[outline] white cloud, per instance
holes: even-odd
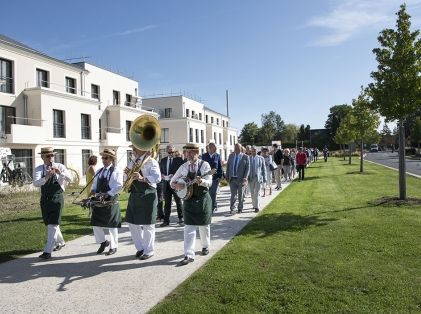
[[[346,0],[341,2],[330,10],[326,15],[312,18],[307,24],[308,27],[313,27],[326,29],[328,34],[320,37],[314,41],[311,45],[316,46],[334,46],[342,43],[365,31],[375,29],[380,30],[391,25],[396,18],[394,13],[398,11],[401,1],[399,0],[378,0],[374,1],[366,0]],[[407,9],[416,11],[420,9],[421,0],[409,0],[407,3]]]

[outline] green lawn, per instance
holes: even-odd
[[[202,268],[175,290],[161,303],[153,309],[152,313],[242,313],[276,313],[280,312],[305,313],[419,313],[421,309],[421,206],[393,206],[377,205],[380,197],[398,195],[397,172],[367,163],[365,174],[358,174],[358,159],[351,165],[339,159],[330,158],[327,163],[321,161],[314,164],[307,170],[305,182],[295,182],[279,196],[237,236]],[[408,196],[417,198],[421,185],[419,179],[408,177]]]
[[[39,192],[25,192],[27,193],[6,194],[0,194],[0,263],[13,259],[21,255],[37,252],[42,252],[47,236],[47,230],[41,218],[41,211],[39,205],[39,200],[40,196]],[[61,227],[62,232],[66,241],[85,235],[92,233],[92,227],[90,227],[90,219],[86,210],[77,205],[70,204],[75,196],[69,196],[71,190],[66,190],[65,195],[65,207],[63,211]],[[124,217],[127,204],[128,194],[123,194],[120,198],[123,217]]]

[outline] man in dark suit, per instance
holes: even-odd
[[[216,145],[213,143],[209,143],[207,153],[203,154],[202,156],[202,160],[208,162],[211,168],[216,170],[216,174],[213,174],[212,182],[212,186],[211,186],[209,191],[212,201],[212,208],[213,212],[217,210],[217,207],[216,194],[219,183],[222,177],[222,167],[220,154],[216,153]]]
[[[179,224],[183,224],[183,216],[181,199],[177,195],[175,190],[170,187],[170,181],[172,177],[178,169],[184,162],[182,158],[178,157],[174,157],[174,146],[168,144],[167,149],[167,157],[162,158],[160,164],[160,169],[162,177],[163,184],[164,202],[164,221],[160,226],[162,227],[169,226],[170,220],[172,199],[173,195],[176,204],[179,222]]]

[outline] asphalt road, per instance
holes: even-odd
[[[397,152],[392,153],[391,151],[386,151],[388,152],[367,153],[365,159],[397,169],[398,169],[399,158]],[[406,172],[418,175],[421,175],[421,160],[413,160],[406,158]]]

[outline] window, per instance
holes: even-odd
[[[164,118],[171,118],[172,108],[165,108],[164,113]]]
[[[195,118],[195,111],[192,110],[192,114],[191,117],[194,118]]]
[[[135,88],[135,96],[138,96],[138,90],[139,89]]]
[[[85,175],[88,167],[89,158],[92,154],[92,151],[90,150],[82,149],[82,173]]]
[[[126,101],[125,105],[127,106],[131,106],[132,104],[132,96],[130,94],[126,94]]]
[[[199,120],[202,121],[202,113],[199,113]]]
[[[95,99],[100,100],[100,87],[98,85],[92,84],[91,85],[91,98]]]
[[[197,129],[195,129],[195,135],[196,143],[199,143],[199,130]]]
[[[192,143],[193,141],[193,128],[189,128],[189,142]]]
[[[54,149],[54,150],[56,153],[54,157],[54,161],[58,163],[65,164],[65,153],[64,149]]]
[[[230,135],[230,145],[232,145],[232,135]]]
[[[7,93],[14,93],[14,83],[13,76],[12,61],[0,58],[0,92]]]
[[[202,130],[200,130],[201,138],[201,143],[204,143],[204,131]]]
[[[225,122],[226,121],[222,120],[222,126],[225,127]]]
[[[208,123],[208,115],[205,115],[205,122]]]
[[[222,135],[223,134],[219,133],[219,144],[222,144]]]
[[[211,117],[211,124],[215,123],[214,122],[214,117]]]
[[[225,126],[228,127],[228,122],[227,120]]]
[[[219,125],[219,118],[216,119],[216,124]]]
[[[214,143],[217,144],[217,135],[216,134],[218,133],[214,132],[214,138],[213,136],[214,140]]]
[[[68,77],[65,77],[66,88],[66,92],[74,94],[76,94],[76,79]]]
[[[36,69],[36,73],[37,85],[39,87],[44,87],[49,88],[49,76],[47,71],[40,69]]]
[[[126,141],[130,141],[130,138],[129,133],[132,123],[132,121],[130,121],[126,120]]]
[[[189,117],[189,109],[186,109],[186,117]]]
[[[31,176],[32,176],[33,170],[33,154],[32,149],[13,149],[12,147],[11,152],[13,156],[14,154],[14,162],[24,162],[26,167],[26,172]]]
[[[103,136],[102,138],[102,124],[101,119],[98,120],[99,124],[98,123],[99,127],[99,140],[102,140]]]
[[[113,90],[113,105],[119,105],[120,103],[120,92],[118,91]]]
[[[161,143],[169,143],[169,128],[162,128],[161,131]]]
[[[84,139],[91,139],[91,126],[90,115],[86,114],[81,114],[81,138]]]
[[[53,110],[53,137],[58,138],[64,138],[65,136],[65,134],[64,111],[60,110]]]
[[[236,138],[237,137],[233,136],[233,140],[234,146],[236,143]]]
[[[16,110],[14,107],[0,106],[0,134],[11,134],[11,124],[17,123],[15,121],[15,114]]]

